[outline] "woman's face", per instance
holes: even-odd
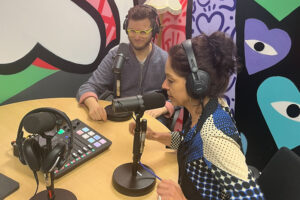
[[[186,79],[183,77],[178,76],[172,68],[171,65],[170,56],[167,60],[165,67],[165,70],[166,78],[162,85],[163,89],[166,89],[167,91],[168,97],[174,106],[183,106],[187,105],[188,101],[189,101],[189,97],[187,93],[186,86]]]

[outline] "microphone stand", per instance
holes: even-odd
[[[137,171],[138,163],[139,162],[141,157],[140,148],[141,145],[140,140],[141,124],[140,120],[143,114],[136,114],[136,126],[134,134],[133,149],[133,157],[132,172],[132,176],[136,177],[135,176],[137,175]]]
[[[120,122],[121,121],[126,121],[130,119],[132,115],[132,112],[127,112],[117,113],[113,112],[112,107],[112,105],[109,105],[105,107],[105,108],[107,115],[108,120]],[[114,70],[114,80],[115,78],[114,87],[114,98],[120,98],[121,94],[121,87],[120,83],[121,79],[121,71],[119,70]]]
[[[49,173],[50,172],[46,172],[44,175],[46,186],[47,191],[48,195],[46,196],[48,196],[48,200],[54,200],[55,198],[54,181],[54,172],[53,170]],[[47,148],[46,149],[48,150],[47,155],[52,149],[52,143],[51,145],[52,136],[51,138],[47,137],[46,140],[46,144]],[[50,182],[49,179],[49,174],[50,176]]]
[[[116,98],[120,98],[121,92],[120,93],[121,87],[120,83],[121,79],[121,73],[120,71],[116,71],[115,69],[114,73],[115,81],[114,93]]]
[[[67,190],[59,188],[54,188],[54,170],[53,170],[49,172],[45,172],[44,177],[45,178],[46,190],[44,190],[38,193],[29,200],[77,200],[76,196],[71,192]],[[52,146],[51,139],[52,141],[52,136],[44,136],[46,139],[46,156],[52,150]]]
[[[112,180],[114,188],[119,192],[125,195],[132,196],[139,196],[144,195],[152,191],[154,187],[156,182],[156,178],[139,164],[143,150],[144,144],[144,140],[143,136],[146,132],[147,121],[143,119],[141,123],[141,118],[144,113],[144,108],[142,105],[140,111],[135,113],[136,117],[136,126],[134,134],[133,145],[133,163],[127,163],[123,164],[116,168],[113,174]],[[140,142],[142,137],[142,143]],[[147,165],[147,168],[151,169]]]

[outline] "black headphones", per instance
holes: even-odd
[[[198,68],[197,63],[192,47],[192,43],[190,39],[188,39],[182,43],[183,49],[185,50],[190,68],[191,69],[191,73],[187,76],[186,83],[186,87],[188,94],[192,97],[196,99],[198,99],[203,96],[208,89],[208,88],[210,84],[210,77],[208,73]]]
[[[44,107],[46,108],[41,108],[35,109],[27,113],[23,118],[20,123],[18,130],[16,141],[17,147],[19,151],[19,159],[23,164],[27,164],[31,169],[31,170],[35,172],[40,170],[45,173],[52,172],[56,167],[59,169],[65,164],[71,153],[71,150],[73,146],[73,129],[71,121],[65,113],[56,109],[52,108]],[[57,119],[56,123],[57,125],[57,131],[59,131],[59,127],[63,124],[61,120],[65,121],[68,127],[63,129],[71,134],[68,138],[68,144],[58,142],[48,153],[44,154],[44,150],[39,144],[35,137],[23,138],[23,130],[24,119],[29,115],[34,113],[38,113],[41,112],[46,112],[54,114]]]
[[[152,28],[152,37],[155,38],[156,34],[158,34],[160,31],[161,24],[160,21],[159,16],[156,11],[153,7],[145,4],[142,4],[137,6],[140,6],[145,7],[149,9],[151,9],[152,15],[153,16],[155,17],[155,22]],[[125,30],[126,34],[128,34],[127,30],[128,26],[128,15],[126,15],[123,25],[123,30]],[[152,25],[152,21],[150,20],[151,21],[151,25]]]

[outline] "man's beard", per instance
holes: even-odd
[[[150,37],[148,41],[146,41],[146,42],[143,46],[139,47],[135,46],[133,42],[132,42],[130,38],[129,39],[130,43],[134,49],[140,51],[138,50],[143,50],[148,47],[148,46],[151,42],[152,40],[152,36],[151,39]]]

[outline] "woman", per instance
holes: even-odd
[[[146,135],[148,139],[155,140],[177,150],[177,154],[179,169],[179,175],[178,184],[171,180],[163,180],[158,184],[157,191],[162,200],[209,199],[264,199],[261,192],[245,162],[245,158],[241,150],[239,134],[233,120],[230,115],[228,106],[221,98],[228,85],[230,76],[238,70],[239,66],[236,60],[236,50],[233,41],[221,32],[216,32],[209,36],[202,35],[187,41],[180,45],[176,45],[169,50],[169,56],[165,67],[166,79],[163,84],[163,88],[167,90],[169,98],[174,106],[183,106],[189,113],[189,118],[185,124],[182,132],[163,133],[155,132],[148,128]],[[135,124],[131,123],[129,127],[130,132],[133,133]]]

